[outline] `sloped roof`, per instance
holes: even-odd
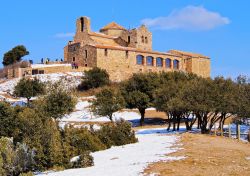
[[[114,22],[112,22],[102,28],[101,29],[100,31],[103,31],[111,29],[125,30],[125,28],[118,24]]]
[[[205,56],[201,54],[189,52],[178,50],[169,50],[168,52],[175,54],[184,55],[193,57],[197,57],[208,58],[209,60],[209,57],[207,56]]]
[[[143,50],[135,48],[129,47],[116,46],[112,45],[104,45],[97,44],[93,45],[89,45],[97,48],[106,49],[120,50],[127,51],[132,51],[151,54],[156,54],[170,56],[177,56],[172,53],[161,52],[157,51],[153,51]]]

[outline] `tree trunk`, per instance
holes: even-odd
[[[140,115],[141,113],[140,126],[142,126],[144,125],[145,113],[145,109],[139,109]]]

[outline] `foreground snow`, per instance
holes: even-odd
[[[131,176],[142,175],[145,168],[151,163],[161,161],[169,161],[182,159],[185,157],[173,157],[166,155],[174,152],[178,149],[173,147],[178,141],[178,137],[174,135],[150,134],[136,134],[137,138],[140,139],[138,143],[126,145],[125,146],[113,147],[107,150],[91,153],[94,158],[94,166],[86,168],[78,169],[71,169],[59,172],[54,172],[38,174],[38,176],[99,176]]]

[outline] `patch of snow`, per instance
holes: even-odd
[[[92,155],[94,158],[94,166],[92,167],[77,169],[71,169],[59,172],[45,173],[38,174],[38,176],[70,176],[68,175],[77,176],[112,176],[131,176],[142,175],[145,168],[151,163],[161,161],[171,161],[178,160],[184,158],[176,157],[171,157],[166,155],[176,151],[177,149],[172,147],[179,141],[179,137],[172,135],[148,134],[146,135],[136,135],[139,141],[138,143],[121,146],[113,147],[109,149],[92,153]]]
[[[66,88],[73,88],[78,86],[81,82],[81,77],[85,74],[82,72],[69,72],[65,73],[60,73],[42,74],[34,75],[31,77],[35,77],[39,79],[40,81],[45,83],[48,82],[54,83],[60,80],[66,85]],[[5,93],[7,92],[12,94],[14,90],[14,88],[17,84],[20,79],[21,78],[13,78],[15,79],[8,80],[0,84],[0,93]]]
[[[100,117],[93,114],[90,109],[91,103],[92,102],[87,101],[83,101],[79,100],[77,104],[76,103],[75,111],[69,114],[64,116],[61,120],[63,122],[110,122],[109,118],[107,117]],[[113,118],[113,120],[117,120],[122,119],[130,121],[138,121],[139,123],[140,118],[140,114],[136,113],[138,112],[120,111],[122,112],[118,112],[114,113]],[[88,100],[88,98],[91,99],[95,97],[87,97]]]
[[[31,68],[39,68],[52,67],[65,66],[70,66],[71,68],[71,64],[33,64],[32,63]]]
[[[71,164],[73,162],[77,162],[80,158],[80,156],[76,156],[70,159]]]

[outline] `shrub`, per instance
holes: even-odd
[[[132,131],[130,123],[122,119],[117,121],[113,124],[109,124],[102,126],[100,130],[96,131],[96,133],[100,139],[107,147],[111,147],[113,145],[118,146],[127,144],[134,143],[138,141],[136,137],[134,131]]]
[[[109,75],[106,70],[96,67],[88,71],[84,71],[85,74],[81,83],[78,88],[80,90],[88,90],[92,88],[96,88],[104,86],[110,84]]]
[[[0,139],[0,174],[4,176],[6,176],[11,175],[16,176],[23,172],[28,172],[26,171],[32,170],[32,167],[34,163],[32,152],[27,146],[23,144],[19,144],[15,150],[15,147],[13,143],[13,140],[9,138],[5,138],[3,137],[1,138]]]
[[[65,139],[66,143],[71,147],[69,147],[72,151],[72,156],[70,157],[74,156],[79,155],[87,151],[91,151],[92,152],[106,149],[106,147],[97,136],[93,134],[86,128],[79,128],[67,127],[69,128],[65,129]]]
[[[85,152],[79,156],[76,160],[71,162],[71,168],[82,168],[89,167],[94,165],[94,161],[92,156],[91,156],[89,152]]]
[[[27,172],[29,173],[21,173],[20,176],[33,176],[35,175],[31,172]]]

